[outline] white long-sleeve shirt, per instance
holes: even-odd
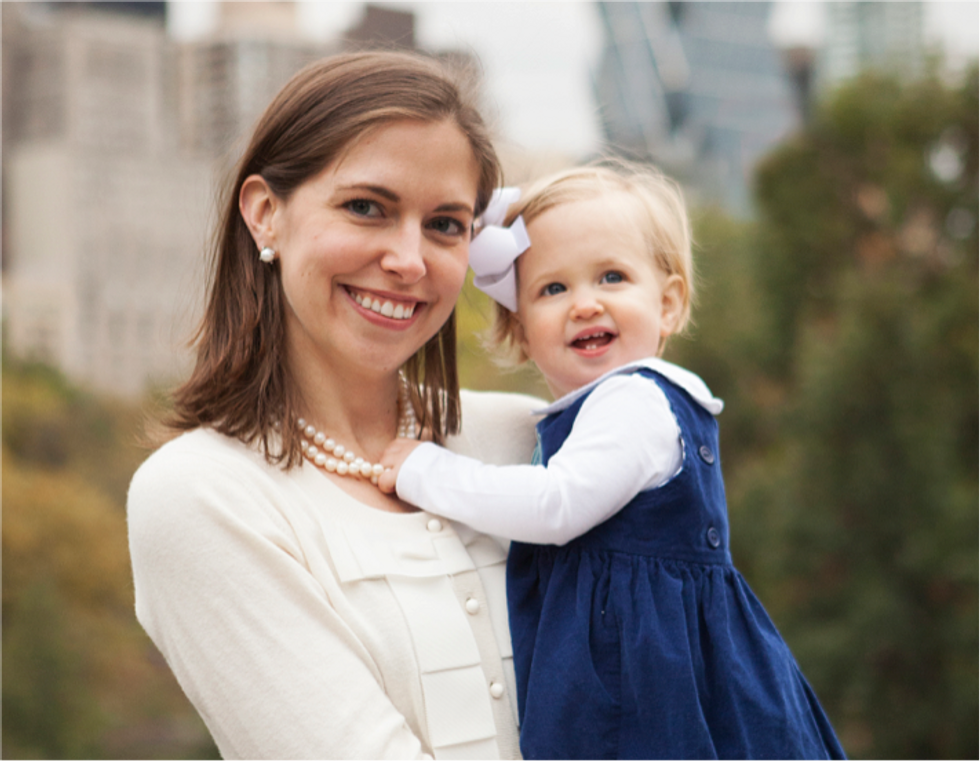
[[[653,381],[630,372],[640,366],[656,370],[683,388],[710,413],[719,414],[723,405],[697,375],[664,360],[652,358],[626,365],[569,394],[536,413],[549,414],[568,407],[585,393],[592,392],[582,405],[567,439],[545,466],[533,465],[496,466],[458,455],[429,443],[420,446],[406,459],[398,475],[396,487],[399,497],[424,509],[468,525],[483,532],[518,541],[562,545],[610,518],[640,492],[663,484],[680,470],[684,455],[678,426],[665,395]]]
[[[308,462],[287,472],[268,464],[259,450],[210,430],[199,429],[169,442],[150,457],[136,473],[129,491],[128,520],[138,619],[159,648],[226,758],[519,758],[515,690],[505,596],[505,549],[494,539],[425,513],[389,513],[359,503]],[[450,446],[499,463],[527,461],[534,447],[533,420],[528,412],[541,401],[515,394],[464,394],[464,432]]]

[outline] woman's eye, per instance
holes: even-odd
[[[566,290],[562,284],[558,283],[551,283],[542,288],[542,295],[550,296],[560,294]]]
[[[357,216],[368,217],[375,217],[380,216],[381,211],[377,203],[366,199],[356,199],[345,203],[347,209]]]
[[[615,271],[611,271],[604,274],[601,279],[600,282],[608,284],[617,284],[623,282],[625,278],[622,273]]]
[[[441,217],[433,220],[429,223],[429,227],[439,233],[452,236],[458,236],[466,231],[466,227],[456,219],[448,217]]]

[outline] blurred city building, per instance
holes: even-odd
[[[635,158],[651,160],[683,183],[696,203],[718,205],[741,217],[750,213],[750,173],[758,158],[797,126],[799,119],[787,73],[767,31],[770,3],[712,2],[601,2],[599,8],[606,39],[595,87],[606,137],[612,149]]]
[[[415,49],[415,17],[413,12],[378,6],[370,5],[365,6],[362,18],[358,24],[347,31],[345,38],[349,46],[356,48],[379,46],[387,48]]]
[[[43,2],[42,4],[54,9],[64,9],[68,8],[92,10],[101,10],[119,14],[149,18],[154,18],[161,21],[165,19],[167,2],[160,0],[63,0],[61,1]]]
[[[2,8],[3,100],[3,324],[7,351],[51,363],[76,381],[105,392],[131,396],[187,373],[192,358],[186,344],[202,308],[209,232],[217,211],[216,181],[232,168],[255,119],[284,82],[306,63],[344,48],[415,44],[412,14],[367,7],[362,21],[349,35],[325,44],[312,43],[299,34],[295,2],[222,2],[214,29],[204,38],[179,43],[166,36],[165,3],[2,3]]]
[[[904,2],[837,1],[824,3],[826,24],[825,38],[815,60],[816,89],[824,91],[854,77],[863,71],[872,69],[912,79],[922,74],[925,60],[924,25],[924,10],[922,2],[909,0]]]
[[[73,378],[100,389],[127,394],[139,392],[148,378],[166,378],[180,363],[179,342],[190,330],[191,309],[180,310],[176,302],[192,293],[200,274],[204,224],[208,208],[209,164],[180,150],[177,114],[172,105],[174,68],[161,17],[85,6],[3,3],[4,107],[4,278],[6,347],[12,352],[50,362]],[[188,316],[175,324],[174,317],[182,311]]]

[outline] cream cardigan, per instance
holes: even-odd
[[[150,457],[133,477],[127,511],[138,618],[166,659],[226,758],[519,758],[513,669],[505,599],[505,552],[499,541],[426,513],[392,514],[359,504],[308,463],[287,472],[267,464],[259,451],[202,428],[169,442]],[[453,450],[496,464],[529,462],[535,442],[531,411],[542,402],[520,395],[463,392],[464,432],[448,444]]]

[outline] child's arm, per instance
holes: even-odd
[[[566,441],[545,467],[528,465],[494,466],[454,454],[432,444],[397,442],[382,455],[382,464],[396,467],[384,482],[389,489],[393,482],[400,497],[429,511],[462,522],[484,532],[516,540],[547,544],[564,544],[612,516],[640,491],[662,483],[675,474],[681,462],[679,431],[664,395],[654,383],[637,376],[620,376],[606,381],[587,398]]]

